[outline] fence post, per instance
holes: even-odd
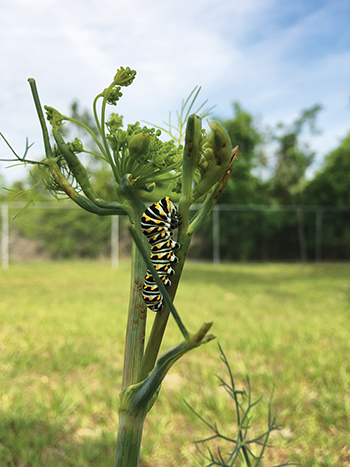
[[[323,212],[320,208],[316,213],[316,224],[315,245],[315,262],[321,262],[322,256],[322,239],[323,219]]]
[[[119,266],[119,216],[115,215],[111,217],[111,258],[112,268],[116,270]]]
[[[215,205],[212,212],[213,214],[212,220],[213,222],[213,264],[218,265],[220,264],[220,224],[219,226],[220,220],[220,209],[219,205]]]
[[[3,269],[8,269],[9,265],[9,220],[8,222],[9,215],[9,211],[8,204],[4,201],[1,205],[1,263]]]
[[[296,211],[296,215],[298,224],[298,231],[299,245],[301,262],[305,262],[308,260],[307,255],[307,251],[305,235],[304,221],[304,217],[303,210],[299,206]]]

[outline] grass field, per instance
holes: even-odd
[[[62,263],[17,264],[0,273],[0,395],[0,467],[113,466],[118,417],[118,395],[121,382],[126,313],[129,288],[129,266],[123,262],[118,270],[112,270],[107,263]],[[252,433],[265,429],[265,411],[271,392],[275,386],[274,403],[282,429],[274,434],[264,465],[269,466],[290,460],[304,466],[350,466],[350,264],[301,265],[295,264],[239,264],[215,266],[208,264],[191,263],[186,266],[176,301],[177,308],[189,330],[196,331],[203,322],[214,320],[213,330],[231,364],[237,388],[245,387],[248,374],[254,397],[263,396]],[[220,361],[217,343],[213,341],[188,354],[172,368],[164,383],[158,400],[145,421],[141,467],[204,466],[192,441],[210,435],[209,431],[182,402],[184,398],[205,417],[217,422],[229,435],[234,432],[234,411],[215,374],[225,377],[225,369]],[[180,341],[181,335],[170,318],[163,349]]]

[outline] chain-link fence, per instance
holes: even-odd
[[[219,204],[214,207],[211,218],[200,232],[194,236],[189,254],[192,259],[213,261],[217,265],[223,260],[254,260],[273,261],[284,260],[319,261],[323,259],[350,260],[350,207],[312,206],[289,206],[239,205]],[[82,210],[71,203],[41,202],[29,206],[22,215],[18,215],[24,207],[23,203],[9,202],[2,202],[0,211],[1,219],[1,264],[4,269],[14,262],[67,259],[81,259],[110,260],[112,267],[118,267],[119,257],[129,257],[131,253],[131,242],[127,227],[127,220],[125,216],[100,217]],[[193,206],[194,212],[199,206]]]
[[[82,210],[71,203],[61,203],[40,202],[30,206],[21,214],[23,203],[3,202],[1,206],[1,262],[3,268],[7,268],[9,264],[16,262],[73,259],[83,259],[110,260],[113,267],[117,267],[120,255],[129,256],[131,249],[131,245],[125,225],[126,220],[116,216],[110,217],[99,217]]]
[[[212,237],[212,255],[214,263],[218,263],[222,260],[228,260],[289,261],[295,261],[350,260],[350,206],[346,206],[268,205],[241,205],[217,204],[213,211],[211,227],[208,231],[208,235]]]

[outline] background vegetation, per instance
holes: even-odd
[[[0,393],[0,465],[4,467],[83,466],[114,465],[118,396],[120,390],[127,300],[129,291],[129,264],[124,263],[114,272],[105,262],[65,262],[16,264],[6,271],[0,271],[1,370]],[[283,428],[273,436],[271,448],[266,451],[265,467],[292,460],[305,467],[350,466],[350,369],[348,356],[350,351],[350,268],[349,264],[295,265],[223,265],[216,268],[208,264],[188,263],[176,299],[176,307],[190,329],[196,329],[204,321],[215,320],[213,329],[231,364],[237,388],[246,388],[246,375],[250,376],[254,399],[263,395],[263,403],[258,410],[252,433],[266,429],[266,406],[274,386],[274,405]],[[142,453],[142,466],[201,466],[204,461],[197,455],[193,441],[209,435],[209,431],[184,405],[183,398],[204,417],[219,424],[230,436],[234,433],[234,411],[216,376],[227,377],[214,340],[198,352],[191,353],[177,363],[166,378],[159,397],[146,422]],[[163,348],[178,342],[179,334],[175,323],[170,320]]]

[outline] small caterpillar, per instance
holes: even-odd
[[[166,197],[148,207],[142,215],[141,222],[141,228],[150,245],[151,251],[150,258],[161,280],[167,287],[171,285],[171,280],[168,278],[176,273],[171,265],[179,261],[173,251],[181,246],[172,238],[173,232],[180,224],[180,218],[176,207],[169,197]],[[148,308],[152,311],[157,312],[162,310],[163,306],[163,297],[152,275],[151,271],[147,268],[143,289],[143,298]]]

